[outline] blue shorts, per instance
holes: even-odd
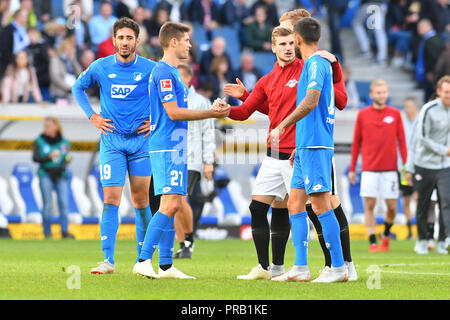
[[[145,139],[143,134],[135,134],[125,135],[117,133],[108,133],[108,135],[101,134],[101,140],[99,157],[100,173],[101,182],[103,187],[114,186],[124,186],[127,170],[130,175],[139,176],[151,176],[152,172],[148,152],[149,148],[148,143],[148,137]]]
[[[186,158],[187,152],[179,153],[176,151],[154,151],[150,153],[150,159],[153,172],[153,179],[155,195],[174,194],[179,194],[183,196],[187,194],[188,177],[187,162]]]
[[[333,149],[319,148],[305,148],[301,149],[297,149],[294,160],[293,175],[291,182],[291,188],[304,189],[307,194],[331,191],[332,185],[331,179],[332,165],[332,159],[334,151]]]

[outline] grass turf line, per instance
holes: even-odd
[[[92,275],[88,272],[103,258],[99,241],[43,240],[1,240],[0,241],[0,299],[139,299],[245,300],[362,299],[366,300],[417,299],[450,299],[450,256],[433,253],[423,256],[413,253],[414,241],[391,241],[391,248],[390,252],[369,253],[367,240],[352,240],[352,256],[358,272],[359,279],[355,282],[331,284],[300,283],[296,282],[276,283],[269,281],[245,281],[236,279],[237,275],[248,273],[257,263],[252,241],[233,240],[213,241],[203,241],[197,240],[192,260],[174,260],[176,266],[185,273],[197,277],[197,280],[177,280],[171,279],[149,280],[132,274],[132,269],[136,256],[136,242],[129,240],[119,240],[116,245],[116,273],[112,275]],[[318,241],[310,241],[308,261],[312,279],[316,278],[323,265],[323,257]],[[367,280],[375,274],[367,272],[369,266],[377,265],[380,278],[380,289],[368,289]],[[71,265],[80,269],[80,289],[69,289],[66,283],[72,283],[74,274],[67,273]],[[285,265],[287,270],[292,266],[294,259],[294,249],[290,240],[286,252]],[[157,255],[156,254],[153,264],[157,270]]]

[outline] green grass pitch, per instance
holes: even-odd
[[[391,248],[390,252],[368,253],[368,241],[358,240],[352,241],[352,255],[360,278],[354,282],[331,284],[301,283],[297,282],[277,283],[269,281],[248,281],[236,280],[237,275],[246,273],[257,264],[252,241],[234,240],[212,241],[197,241],[192,260],[175,260],[175,265],[185,273],[196,276],[197,280],[151,280],[131,274],[136,255],[135,250],[136,242],[129,240],[118,240],[116,247],[116,273],[111,275],[91,275],[88,271],[103,259],[99,241],[47,240],[0,240],[0,299],[99,299],[104,300],[115,299],[214,300],[266,300],[353,299],[374,300],[433,299],[450,300],[450,255],[442,255],[432,252],[425,256],[419,256],[413,252],[414,241],[391,241]],[[309,248],[309,265],[312,278],[316,278],[323,265],[323,256],[317,241],[311,241]],[[293,242],[289,241],[286,253],[286,267],[290,269],[294,260]],[[157,257],[153,262],[157,267]]]

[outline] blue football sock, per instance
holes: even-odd
[[[344,265],[344,261],[340,238],[340,229],[339,224],[336,218],[333,210],[330,210],[317,216],[322,226],[323,234],[326,245],[330,253],[331,257],[332,267],[340,267]]]
[[[147,231],[145,235],[144,241],[139,258],[140,260],[144,260],[151,259],[157,247],[163,233],[167,226],[170,221],[170,217],[167,216],[159,211],[152,217],[148,226]]]
[[[159,242],[159,265],[163,266],[166,265],[170,265],[174,262],[172,258],[175,239],[174,221],[174,217],[171,217],[169,222],[166,227],[163,233]]]
[[[152,216],[151,213],[149,205],[145,208],[141,209],[134,208],[135,214],[135,225],[136,231],[137,247],[138,257],[139,257],[142,247],[144,241],[145,235],[147,228]]]
[[[308,241],[309,225],[307,219],[307,211],[301,212],[290,216],[291,220],[292,228],[292,237],[293,243],[295,250],[295,259],[294,266],[307,266],[307,259]]]
[[[114,258],[115,244],[119,223],[118,210],[118,206],[113,205],[109,204],[104,204],[104,207],[100,224],[101,244],[102,250],[104,253],[104,259],[109,261],[112,264],[114,264]]]

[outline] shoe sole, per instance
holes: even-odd
[[[113,271],[103,272],[97,271],[90,271],[91,274],[112,274],[115,272]]]
[[[297,275],[296,277],[289,277],[288,275],[287,281],[291,281],[304,282],[308,282],[310,281],[310,277],[309,279],[297,279]]]

